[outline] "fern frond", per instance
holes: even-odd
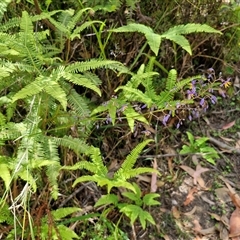
[[[169,72],[166,84],[166,91],[171,91],[174,87],[176,85],[177,75],[177,71],[175,69],[171,69]]]
[[[154,33],[152,28],[149,27],[142,24],[136,23],[131,23],[127,25],[120,27],[116,29],[111,30],[111,31],[116,32],[138,32],[144,34],[151,49],[154,53],[156,55],[158,55],[158,52],[160,47],[162,36]]]
[[[35,95],[41,92],[46,86],[46,81],[44,76],[39,76],[35,81],[29,84],[23,88],[14,95],[12,99],[13,102],[17,101],[19,99],[23,99],[27,97]]]
[[[164,33],[161,35],[164,37],[172,35],[179,35],[193,33],[200,32],[213,33],[222,34],[222,32],[213,28],[208,25],[204,24],[200,24],[190,23],[189,24],[183,25],[178,25],[173,27],[169,29]]]
[[[105,24],[101,21],[94,20],[96,21],[89,21],[85,22],[79,26],[75,29],[74,30],[70,37],[71,40],[74,40],[75,37],[80,38],[80,33],[85,29],[91,26],[96,23],[103,24]]]
[[[20,23],[20,18],[18,17],[14,17],[10,19],[6,22],[1,24],[0,26],[0,30],[1,32],[5,32],[12,28],[14,28],[19,27]]]
[[[77,154],[84,154],[89,151],[91,147],[88,145],[83,141],[77,138],[73,138],[70,136],[65,136],[62,138],[58,138],[54,137],[52,138],[56,143],[57,144],[61,146],[66,147],[72,150]]]
[[[29,170],[30,169],[23,169],[19,171],[18,171],[17,175],[23,180],[27,182],[31,187],[34,193],[35,191],[36,193],[37,188],[36,181],[33,176]]]
[[[26,44],[29,36],[33,31],[33,25],[28,13],[25,11],[22,12],[22,17],[20,23],[20,30],[24,33],[25,39],[24,37],[25,41],[25,45]]]
[[[22,129],[25,129],[25,124],[23,123],[12,123],[10,122],[6,124],[1,128],[0,135],[0,139],[3,140],[11,140],[16,139],[21,136],[21,133]]]
[[[47,166],[47,170],[46,173],[51,189],[51,195],[55,201],[57,199],[59,194],[58,181],[59,172],[61,167],[59,163],[55,163],[57,164],[54,164]]]
[[[133,167],[135,163],[136,162],[139,155],[145,146],[153,140],[145,140],[136,146],[126,158],[122,165],[121,164],[121,168],[115,173],[114,177],[122,177],[126,179],[128,179],[125,176],[125,172],[126,172],[130,171]]]
[[[6,157],[0,156],[0,165],[1,173],[0,177],[1,177],[4,183],[6,190],[8,190],[10,186],[12,179],[10,172],[9,166],[10,165],[6,163],[2,163],[2,159]]]
[[[110,60],[92,59],[91,60],[82,62],[78,62],[71,64],[66,67],[66,72],[68,72],[75,73],[88,71],[93,70],[98,68],[102,68],[107,69],[116,70],[120,72],[129,72],[129,70],[121,63],[117,61]]]
[[[64,218],[69,215],[75,212],[81,211],[81,209],[76,207],[68,207],[64,208],[60,208],[56,210],[52,211],[51,210],[52,217],[53,215],[54,220],[62,220],[60,219]]]
[[[101,154],[100,149],[95,147],[91,146],[87,152],[85,153],[91,157],[92,161],[95,165],[96,170],[98,174],[98,175],[102,176],[103,174],[105,177],[108,171],[107,168],[103,163],[102,155]]]
[[[0,3],[0,21],[1,21],[3,16],[7,9],[8,4],[12,1],[10,0],[2,0]]]
[[[72,82],[77,85],[83,86],[87,88],[91,89],[97,93],[98,93],[100,97],[101,96],[101,92],[99,88],[96,85],[89,81],[89,79],[88,79],[82,75],[78,74],[70,73],[71,72],[66,72],[62,74],[64,78],[71,82]]]
[[[124,173],[125,176],[123,176],[127,178],[125,179],[129,179],[137,176],[138,175],[145,173],[158,173],[158,171],[152,168],[142,167],[138,167],[140,168],[134,168],[125,172]]]
[[[70,106],[73,110],[75,114],[79,115],[82,118],[86,118],[84,117],[90,116],[90,110],[88,104],[89,104],[88,99],[87,99],[80,95],[73,89],[72,88],[67,96],[68,102]]]
[[[84,72],[82,73],[85,78],[89,79],[89,81],[93,83],[93,84],[97,86],[101,84],[102,82],[102,81],[96,74],[89,72]]]
[[[64,110],[66,110],[67,104],[67,98],[66,94],[59,84],[57,82],[53,81],[42,81],[42,83],[47,83],[44,88],[45,91],[55,99],[59,101],[61,104]],[[29,83],[28,87],[30,85]]]
[[[137,101],[145,103],[149,106],[147,107],[151,107],[153,103],[151,98],[149,97],[144,93],[142,91],[135,88],[130,87],[126,86],[120,86],[114,91],[116,92],[120,90],[123,90],[124,92],[124,97],[129,100],[133,101]]]

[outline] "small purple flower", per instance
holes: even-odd
[[[189,120],[192,121],[192,118],[191,113],[188,117]]]
[[[199,104],[203,107],[205,102],[205,99],[203,98],[201,99]]]
[[[180,119],[176,126],[176,127],[178,130],[181,124],[182,126],[182,121]]]
[[[217,100],[216,96],[212,95],[211,96],[210,101],[211,99],[212,104],[214,104],[218,101]]]
[[[164,125],[165,126],[166,126],[168,119],[169,121],[170,115],[171,114],[166,114],[168,115],[165,115],[162,121],[162,122]]]
[[[110,116],[108,115],[107,115],[105,123],[108,124],[112,122],[112,120]]]

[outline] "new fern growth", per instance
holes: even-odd
[[[85,175],[78,178],[74,181],[73,186],[81,182],[88,181],[92,181],[96,182],[100,186],[106,186],[109,194],[113,187],[123,187],[131,190],[135,193],[135,188],[128,180],[140,174],[144,173],[148,173],[155,172],[155,170],[151,168],[146,167],[134,168],[134,164],[135,164],[139,155],[143,149],[147,144],[151,142],[151,140],[146,140],[136,146],[126,158],[119,170],[116,171],[113,177],[109,176],[107,167],[105,166],[99,149],[91,146],[87,152],[86,150],[86,155],[90,156],[92,162],[86,161],[81,161],[72,166],[65,166],[61,169],[73,170],[84,169],[92,173],[92,175]]]

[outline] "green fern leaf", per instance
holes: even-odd
[[[20,99],[23,99],[27,97],[35,95],[39,93],[44,89],[45,85],[45,81],[42,81],[42,78],[44,77],[40,77],[36,79],[37,80],[29,84],[25,87],[23,88],[19,91],[13,96],[12,101],[14,102]]]
[[[73,40],[75,39],[73,38],[80,38],[80,33],[86,28],[87,28],[92,25],[96,23],[105,24],[101,21],[97,21],[97,20],[95,21],[89,21],[85,22],[81,25],[76,28],[70,36],[70,39]]]
[[[66,72],[76,73],[77,72],[83,72],[96,69],[98,68],[102,68],[114,70],[118,70],[117,71],[126,73],[130,71],[121,63],[117,61],[110,60],[92,59],[91,60],[82,62],[78,62],[71,64],[66,67]]]
[[[170,40],[176,43],[182,47],[184,49],[191,55],[192,55],[191,47],[188,40],[184,37],[180,35],[184,34],[188,34],[191,33],[198,32],[215,33],[222,34],[221,32],[205,24],[189,24],[185,25],[179,25],[169,29],[168,31],[161,35],[162,37]]]
[[[98,93],[100,97],[101,96],[101,92],[99,88],[94,84],[89,81],[89,79],[88,79],[82,75],[78,74],[70,73],[66,72],[62,74],[64,78],[71,82],[73,82],[75,84],[86,87],[87,88],[91,89],[97,93]]]
[[[142,24],[134,23],[132,23],[125,26],[120,27],[116,29],[111,30],[111,31],[116,32],[139,32],[143,34],[144,34],[151,49],[154,53],[156,55],[158,55],[159,47],[160,49],[161,39],[162,39],[161,35],[157,34],[154,33],[152,28],[146,26]]]
[[[114,175],[115,178],[115,175],[118,179],[118,177],[122,178],[121,177],[125,178],[125,172],[126,172],[130,171],[133,167],[135,163],[136,162],[139,155],[145,146],[151,142],[153,141],[151,140],[146,140],[136,146],[126,158],[121,167]]]
[[[10,0],[2,0],[0,3],[0,22],[2,20],[3,16],[7,9],[8,4],[12,1]]]
[[[89,102],[87,98],[85,98],[79,94],[73,89],[72,88],[67,96],[67,99],[70,106],[73,110],[75,114],[76,112],[81,118],[85,118],[89,116],[90,116],[90,112],[89,105],[88,107]]]
[[[189,23],[190,24],[182,25],[178,25],[173,27],[168,30],[163,34],[161,35],[165,37],[169,35],[179,35],[193,33],[200,32],[213,33],[222,34],[222,32],[211,27],[205,24],[201,24]]]
[[[30,169],[22,169],[22,170],[17,173],[17,174],[20,178],[28,183],[31,187],[34,193],[35,191],[36,193],[37,188],[36,181],[29,170]]]
[[[98,207],[104,205],[108,205],[112,204],[116,206],[118,203],[118,196],[114,194],[108,194],[106,195],[102,195],[100,199],[97,199],[99,200],[95,203],[94,207]]]
[[[177,71],[175,69],[171,69],[169,72],[167,81],[166,86],[166,91],[172,91],[174,88],[176,84],[177,76]]]
[[[55,221],[60,220],[73,213],[81,211],[81,209],[76,207],[68,207],[64,208],[60,208],[56,210],[52,211],[51,212],[52,215]]]
[[[53,81],[47,81],[47,85],[44,86],[44,90],[55,99],[59,101],[61,104],[64,110],[66,110],[67,104],[67,99],[66,94],[59,84],[57,82]]]
[[[141,91],[135,88],[133,88],[126,86],[120,86],[122,87],[118,87],[115,91],[116,92],[123,89],[125,98],[129,100],[130,98],[133,101],[137,101],[145,103],[149,106],[147,107],[151,107],[153,103],[151,98],[147,96]]]
[[[96,176],[84,175],[86,176],[82,176],[76,179],[73,184],[72,187],[74,187],[79,183],[88,181],[91,182],[93,181],[98,182],[99,178]]]
[[[4,183],[6,190],[8,190],[10,186],[12,178],[10,172],[8,164],[4,163],[0,163],[1,174],[0,176],[4,182]],[[2,158],[1,156],[0,160],[0,162]]]
[[[152,168],[142,167],[138,167],[140,168],[135,168],[128,170],[124,172],[124,177],[126,177],[126,179],[129,179],[137,176],[138,175],[145,173],[159,173],[158,171]]]
[[[134,123],[135,121],[139,121],[144,123],[149,124],[146,118],[142,115],[136,112],[131,106],[127,106],[123,112],[123,113],[126,117],[128,122],[128,124],[132,132],[134,132]]]
[[[58,138],[54,137],[52,138],[58,145],[72,149],[75,153],[79,155],[80,154],[85,153],[89,151],[91,147],[85,143],[85,142],[80,139],[76,138],[72,138],[71,136],[65,136],[62,138]]]
[[[70,228],[64,225],[60,224],[61,225],[57,225],[57,227],[59,235],[56,234],[56,238],[51,238],[54,239],[58,238],[58,236],[61,236],[61,239],[64,240],[69,240],[80,239],[80,237]]]

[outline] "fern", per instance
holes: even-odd
[[[186,34],[200,32],[215,33],[222,34],[220,31],[216,30],[209,26],[205,24],[191,24],[175,26],[164,33],[162,34],[158,34],[154,33],[153,29],[142,24],[134,23],[130,23],[130,24],[111,30],[114,32],[139,32],[145,35],[147,42],[154,53],[156,55],[158,55],[159,47],[160,49],[161,40],[164,38],[168,39],[178,44],[190,54],[192,54],[190,45],[187,39],[183,36],[181,35]]]
[[[2,0],[0,3],[0,22],[2,20],[3,16],[7,9],[8,4],[12,1],[10,0]]]
[[[67,208],[61,208],[56,210],[49,213],[51,216],[54,222],[54,228],[50,223],[49,225],[49,221],[48,217],[43,217],[41,220],[41,239],[47,239],[51,238],[52,239],[57,239],[60,235],[62,240],[67,240],[80,239],[78,235],[72,230],[68,227],[58,222],[61,220],[71,214],[81,211],[81,209],[79,208],[73,207],[69,207]],[[37,233],[37,228],[35,230]]]
[[[92,162],[84,161],[79,162],[72,166],[63,166],[62,169],[69,170],[85,169],[94,174],[92,175],[85,175],[78,178],[74,181],[73,186],[81,182],[86,181],[95,181],[100,186],[107,186],[108,194],[113,187],[124,187],[135,191],[134,187],[127,180],[138,175],[139,174],[149,172],[155,172],[155,170],[151,168],[133,168],[133,166],[137,160],[138,156],[142,150],[151,140],[147,140],[141,143],[129,154],[119,170],[115,173],[113,178],[108,175],[108,171],[106,166],[104,165],[102,157],[99,149],[94,147],[90,147],[88,151],[87,150],[85,154],[91,157]]]
[[[141,168],[135,169],[133,169],[133,167],[136,162],[139,155],[143,149],[147,144],[151,142],[151,140],[147,140],[137,145],[126,158],[121,167],[115,174],[114,177],[123,179],[124,180],[128,179],[139,174],[148,172],[152,172],[152,169],[148,168],[144,168],[140,169]],[[144,170],[146,171],[143,171]]]

